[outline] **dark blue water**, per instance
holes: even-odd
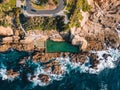
[[[82,73],[78,72],[74,70],[73,70],[68,74],[60,81],[52,81],[54,82],[49,85],[44,87],[37,86],[35,88],[34,85],[26,80],[25,78],[24,80],[24,75],[22,76],[21,74],[21,79],[18,78],[13,81],[4,80],[3,82],[0,78],[0,90],[31,90],[120,90],[120,64],[118,61],[117,66],[117,67],[113,69],[106,69],[101,72],[97,76],[96,74]],[[19,65],[17,65],[17,63],[19,60],[21,58],[28,55],[29,54],[25,52],[21,52],[15,51],[14,52],[10,51],[11,52],[1,53],[0,54],[0,62],[2,62],[7,65],[7,68],[11,68],[15,70],[17,70],[18,67],[19,69]]]

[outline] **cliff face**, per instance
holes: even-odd
[[[47,31],[35,30],[30,30],[28,31],[26,36],[25,36],[23,31],[20,29],[11,29],[10,27],[4,28],[6,27],[1,27],[0,30],[0,45],[1,43],[0,48],[0,52],[2,52],[6,51],[11,48],[14,49],[16,49],[20,51],[26,51],[30,52],[36,50],[38,51],[41,50],[44,52],[44,47],[39,47],[41,46],[37,43],[41,42],[45,42],[48,38],[54,41],[64,41],[64,40],[60,34],[57,31],[53,30],[49,31],[45,30]]]
[[[100,50],[104,49],[109,46],[114,47],[118,47],[120,43],[120,39],[118,34],[115,29],[118,22],[119,24],[120,20],[120,1],[116,0],[88,0],[89,4],[93,7],[92,8],[90,12],[82,12],[83,18],[83,20],[81,22],[81,27],[76,29],[73,29],[72,33],[75,37],[73,38],[74,42],[76,39],[76,43],[78,41],[80,41],[80,43],[82,43],[83,50]],[[79,38],[84,38],[84,41],[83,39],[79,40],[78,39]],[[77,38],[76,37],[77,35]]]
[[[21,37],[25,36],[24,35],[22,31],[20,30],[14,30],[9,27],[6,28],[2,27],[0,29],[0,37],[1,35],[0,40],[0,52],[2,52],[6,51],[11,48],[16,49],[20,51],[30,51],[34,50],[34,44],[32,43],[32,39],[31,42],[26,41],[28,42],[27,43],[23,42],[27,39]]]

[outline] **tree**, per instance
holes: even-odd
[[[4,2],[2,1],[4,0],[0,0],[0,3]]]

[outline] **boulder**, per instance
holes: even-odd
[[[13,30],[9,27],[5,28],[7,27],[4,27],[0,26],[0,36],[9,36],[13,35]]]
[[[14,40],[13,39],[12,37],[7,37],[3,38],[2,44],[3,43],[10,43]]]
[[[40,74],[38,77],[40,78],[38,79],[42,81],[40,82],[47,83],[48,83],[50,79],[50,77],[49,76],[44,74]]]

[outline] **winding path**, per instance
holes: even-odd
[[[27,5],[26,14],[29,16],[48,16],[55,15],[61,11],[63,10],[64,6],[64,1],[62,0],[58,0],[59,5],[56,9],[52,10],[35,10],[32,6],[30,0],[26,0],[26,7]]]

